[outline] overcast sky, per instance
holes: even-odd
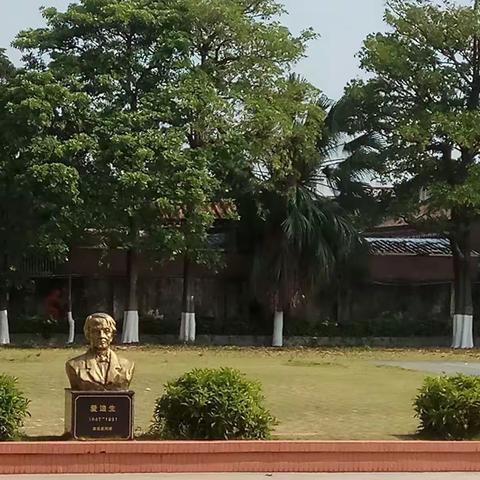
[[[331,98],[336,99],[341,96],[344,86],[350,79],[360,75],[358,61],[355,57],[368,33],[385,29],[383,22],[384,0],[282,0],[290,14],[282,20],[295,34],[307,27],[311,27],[322,36],[311,44],[308,53],[308,57],[299,64],[296,70],[321,89]],[[42,19],[38,9],[42,6],[54,6],[63,10],[71,0],[0,0],[0,47],[8,47],[17,32],[22,29],[42,25]],[[12,60],[18,61],[19,57],[18,53],[9,48],[8,52]]]

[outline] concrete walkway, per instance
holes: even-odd
[[[137,475],[133,474],[115,475],[24,475],[0,476],[0,480],[91,480],[95,479],[104,480],[371,480],[480,480],[480,473],[424,473],[420,474],[398,473],[391,473],[377,474],[373,473],[351,474],[344,473],[336,474],[321,474],[317,473],[309,474],[244,474],[227,473],[223,474],[147,474]]]
[[[379,366],[386,366],[397,367],[409,370],[421,371],[440,374],[451,374],[462,373],[472,375],[480,375],[480,363],[476,362],[445,362],[423,361],[384,361],[380,362],[374,362]]]

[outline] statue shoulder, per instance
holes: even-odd
[[[69,367],[74,368],[78,366],[82,363],[85,362],[86,358],[87,355],[85,353],[70,359],[66,361],[66,366]]]
[[[134,368],[134,362],[124,357],[116,352],[115,353],[117,360],[121,367],[126,370],[130,370]]]

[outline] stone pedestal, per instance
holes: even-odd
[[[65,434],[76,440],[132,440],[134,424],[134,391],[74,391],[65,388]]]

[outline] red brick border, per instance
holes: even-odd
[[[415,472],[480,471],[480,442],[384,442],[380,441],[362,442],[259,441],[255,442],[137,442],[24,442],[0,444],[0,474],[95,473],[149,473],[174,472]]]

